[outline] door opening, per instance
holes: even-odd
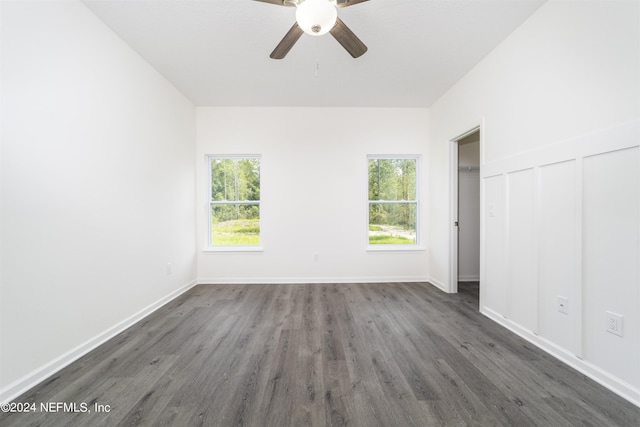
[[[451,141],[451,252],[451,265],[450,284],[451,292],[465,291],[479,295],[480,269],[480,128],[475,128]]]

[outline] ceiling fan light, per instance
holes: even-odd
[[[299,26],[306,33],[315,36],[319,36],[327,33],[335,26],[337,19],[337,8],[328,0],[305,0],[297,7],[296,14],[296,19]]]

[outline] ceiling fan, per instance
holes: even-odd
[[[358,58],[367,51],[367,47],[344,23],[337,15],[337,8],[343,8],[364,2],[369,0],[254,0],[266,3],[289,7],[296,7],[296,22],[276,47],[269,57],[273,59],[283,59],[304,32],[314,36],[319,36],[329,32],[345,49],[354,58]]]

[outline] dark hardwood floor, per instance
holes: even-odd
[[[36,403],[37,413],[0,413],[0,426],[112,426],[116,425],[235,426],[546,426],[640,426],[640,409],[627,402],[523,340],[478,313],[477,284],[461,284],[459,294],[447,295],[425,283],[393,283],[385,284],[233,285],[202,285],[196,287],[15,400],[22,403]],[[41,406],[59,403],[76,404],[76,408],[54,407],[61,412],[43,412]]]

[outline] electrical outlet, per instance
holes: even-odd
[[[564,314],[567,315],[569,314],[569,299],[561,296],[557,296],[557,308],[559,312]]]
[[[623,337],[623,316],[609,311],[605,311],[606,319],[605,327],[606,331],[619,336]]]
[[[171,275],[172,273],[172,263],[168,262],[170,263],[167,263],[166,267],[166,271],[167,275]]]

